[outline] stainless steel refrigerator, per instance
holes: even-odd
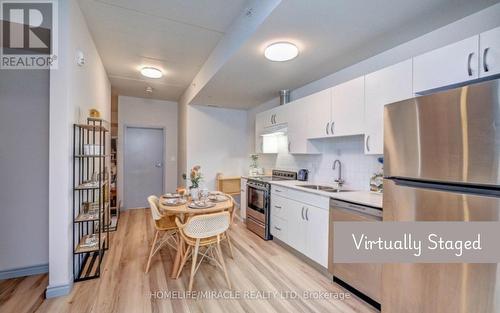
[[[494,80],[386,105],[384,112],[384,186],[383,221],[500,221],[500,80]],[[382,313],[483,313],[500,312],[500,264],[384,264],[383,272]]]

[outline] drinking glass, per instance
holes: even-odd
[[[209,195],[209,190],[207,188],[203,188],[200,193],[201,195],[201,200],[205,203],[206,203]]]

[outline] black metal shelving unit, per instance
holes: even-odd
[[[87,124],[74,124],[73,149],[73,226],[73,266],[74,282],[97,278],[100,276],[102,262],[105,252],[109,247],[109,226],[110,222],[109,209],[109,177],[106,150],[107,140],[107,130],[102,119],[88,118]]]

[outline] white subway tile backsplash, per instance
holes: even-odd
[[[362,136],[350,136],[348,137],[318,139],[317,144],[320,149],[321,154],[317,155],[294,155],[288,154],[266,155],[261,155],[259,162],[259,166],[269,169],[297,170],[301,168],[305,168],[309,170],[309,180],[320,183],[333,183],[338,174],[337,170],[332,169],[333,162],[338,158],[342,164],[342,175],[345,182],[345,188],[359,190],[369,190],[370,177],[375,173],[381,170],[381,166],[376,159],[381,156],[365,155],[363,145],[364,141]]]

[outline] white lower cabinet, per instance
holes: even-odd
[[[286,192],[279,195],[275,194],[271,194],[271,233],[272,235],[324,267],[327,267],[328,249],[328,222],[329,218],[328,203],[328,198],[311,194],[307,194],[307,200],[322,207],[319,207],[299,201],[304,199],[303,192],[297,191],[290,189],[285,189]],[[283,190],[285,188],[279,187]]]
[[[328,261],[328,231],[329,211],[327,210],[311,206],[306,206],[306,210],[305,212],[307,224],[306,251],[306,255],[324,267],[327,267]]]

